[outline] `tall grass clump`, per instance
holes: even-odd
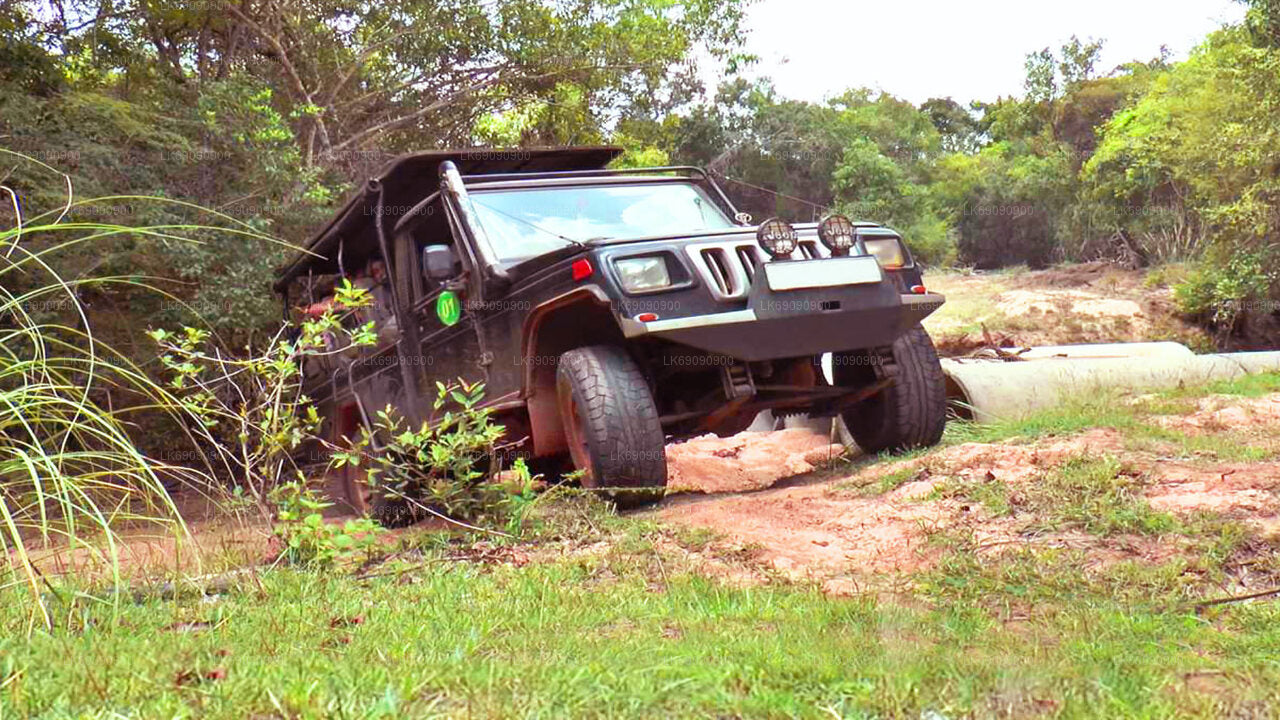
[[[112,578],[119,583],[119,528],[136,522],[158,523],[181,535],[186,531],[165,483],[201,481],[207,474],[147,457],[130,436],[130,414],[145,410],[180,414],[182,409],[169,392],[124,355],[108,347],[95,336],[81,296],[96,286],[125,285],[159,291],[139,276],[63,277],[57,268],[58,258],[74,248],[90,250],[93,244],[124,236],[144,239],[191,242],[190,231],[204,228],[194,225],[134,227],[109,223],[76,221],[77,216],[110,216],[109,212],[83,212],[88,207],[122,201],[162,201],[154,198],[102,198],[76,202],[69,178],[41,162],[0,148],[0,157],[39,165],[68,187],[65,206],[27,217],[20,193],[0,184],[0,197],[7,206],[0,228],[0,545],[10,577],[0,583],[25,585],[30,590],[32,621],[50,627],[52,620],[47,600],[59,592],[42,572],[33,554],[38,548],[67,547],[84,551],[107,564]],[[226,217],[239,227],[222,232],[250,233],[248,226]]]

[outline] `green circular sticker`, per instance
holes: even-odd
[[[444,291],[438,297],[436,304],[436,312],[438,317],[445,326],[451,326],[457,323],[460,319],[462,307],[459,297],[453,291]]]

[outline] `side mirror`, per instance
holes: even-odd
[[[455,270],[456,258],[453,249],[450,245],[435,244],[424,247],[422,258],[422,271],[424,276],[432,280],[441,281],[453,278],[456,274]]]

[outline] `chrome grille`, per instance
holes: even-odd
[[[817,240],[809,239],[799,239],[798,244],[797,253],[801,259],[816,259],[830,256],[830,252],[828,248]]]

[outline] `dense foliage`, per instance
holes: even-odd
[[[621,164],[694,163],[716,172],[745,211],[808,221],[834,209],[897,226],[924,262],[983,267],[1108,258],[1136,266],[1184,259],[1199,264],[1178,296],[1186,310],[1228,333],[1256,330],[1249,320],[1268,315],[1277,287],[1274,247],[1280,132],[1280,8],[1274,0],[1250,0],[1246,22],[1214,32],[1184,62],[1162,57],[1106,68],[1099,66],[1100,42],[1077,40],[1027,56],[1025,94],[966,106],[944,97],[915,105],[886,93],[854,88],[821,103],[787,100],[766,81],[743,79],[752,59],[741,54],[744,0],[582,0],[573,3],[419,0],[405,4],[311,2],[49,2],[29,0],[0,8],[0,142],[69,172],[81,195],[160,195],[218,209],[223,219],[138,200],[123,203],[121,222],[167,225],[236,221],[296,243],[325,219],[348,186],[398,151],[444,146],[618,143],[628,149]],[[67,273],[129,273],[169,279],[168,289],[188,305],[149,300],[123,288],[87,296],[93,308],[122,308],[165,325],[190,321],[188,306],[237,339],[254,338],[276,311],[264,286],[286,249],[258,246],[252,232],[229,238],[187,231],[190,242],[148,240],[122,232],[59,260]],[[5,178],[28,214],[57,207],[66,188],[37,166],[20,164]],[[722,73],[718,88],[702,88],[708,62]]]
[[[714,101],[697,106],[667,125],[676,158],[705,165],[724,176],[739,201],[754,213],[809,219],[832,207],[903,230],[918,257],[932,265],[956,263],[984,268],[1107,258],[1134,267],[1189,260],[1196,267],[1176,295],[1184,311],[1220,331],[1223,341],[1275,342],[1275,309],[1280,306],[1278,182],[1280,167],[1280,6],[1272,0],[1256,0],[1244,25],[1216,30],[1183,62],[1171,62],[1167,55],[1106,70],[1097,63],[1102,44],[1073,38],[1056,51],[1047,48],[1027,56],[1025,96],[964,107],[949,99],[932,99],[916,107],[891,96],[857,89],[817,105],[780,99],[767,83],[725,82]]]

